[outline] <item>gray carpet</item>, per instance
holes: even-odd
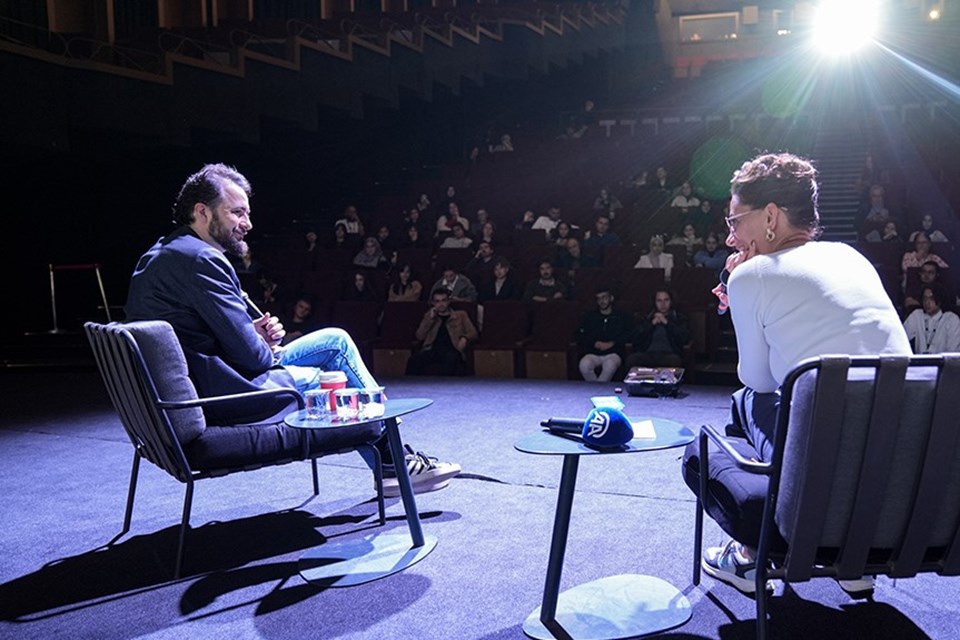
[[[610,395],[613,385],[527,380],[429,379],[385,381],[392,397],[430,397],[435,405],[403,421],[404,440],[432,455],[462,463],[465,472],[443,491],[417,496],[425,532],[439,539],[436,551],[407,571],[364,586],[328,590],[303,582],[296,570],[302,552],[332,539],[348,540],[376,530],[371,475],[356,453],[321,461],[321,496],[311,499],[309,467],[304,462],[197,483],[184,580],[170,581],[183,486],[148,464],[142,468],[132,532],[111,544],[121,525],[132,452],[94,371],[69,373],[4,373],[0,425],[0,488],[4,497],[0,546],[0,638],[387,638],[454,639],[523,638],[522,621],[540,604],[562,459],[521,454],[512,445],[547,416],[585,416],[591,395]],[[563,576],[564,589],[611,574],[655,574],[684,590],[694,609],[691,621],[663,635],[676,638],[753,638],[754,602],[706,576],[698,588],[691,585],[693,501],[678,473],[679,450],[587,458],[581,464]],[[851,602],[830,579],[779,588],[771,603],[771,628],[777,638],[955,638],[960,611],[960,579],[926,576],[908,580],[879,579],[874,602]],[[625,398],[629,414],[672,418],[695,429],[703,422],[725,423],[731,389],[688,386],[680,399]],[[388,530],[407,530],[399,500],[388,500]],[[723,538],[711,522],[705,538],[712,544]]]

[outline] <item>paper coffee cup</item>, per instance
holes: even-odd
[[[347,384],[347,377],[345,373],[341,371],[320,372],[319,378],[320,388],[325,389],[333,390],[346,388]],[[334,393],[330,393],[330,411],[335,413],[336,409]]]

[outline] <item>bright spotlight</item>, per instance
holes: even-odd
[[[828,54],[839,55],[851,53],[873,40],[878,21],[878,0],[822,0],[816,9],[813,25],[813,33],[814,43],[818,49]]]
[[[941,15],[939,10],[935,8],[930,10],[928,16],[931,21],[935,21],[940,19]]]

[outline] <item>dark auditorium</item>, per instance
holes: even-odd
[[[0,179],[8,229],[0,255],[10,307],[0,339],[0,638],[435,640],[803,639],[954,640],[960,618],[960,227],[960,0],[0,0]]]

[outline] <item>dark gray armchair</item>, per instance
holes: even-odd
[[[824,357],[804,361],[789,373],[783,384],[773,460],[765,464],[747,458],[741,445],[705,424],[699,437],[699,469],[684,468],[686,480],[698,490],[693,584],[699,584],[703,510],[721,521],[730,520],[730,513],[763,510],[760,531],[727,532],[743,542],[759,540],[756,577],[758,638],[766,636],[766,580],[775,579],[799,583],[821,575],[849,581],[869,574],[905,578],[927,571],[947,576],[960,575],[960,353],[937,356]],[[748,499],[743,500],[745,486],[754,486]],[[738,491],[741,499],[734,505],[728,499]],[[725,486],[729,482],[739,486],[736,492]]]
[[[134,455],[122,534],[129,531],[141,458],[151,462],[186,486],[180,534],[173,577],[180,578],[195,481],[303,460],[311,460],[314,496],[319,494],[316,459],[326,455],[358,450],[372,463],[377,494],[380,523],[385,523],[380,455],[372,443],[381,436],[381,423],[372,423],[348,429],[323,429],[307,431],[287,427],[283,422],[221,426],[207,425],[202,408],[217,403],[262,398],[266,401],[289,397],[291,411],[303,407],[303,400],[295,389],[274,389],[210,398],[199,398],[188,375],[185,357],[171,326],[162,320],[107,325],[86,323],[85,330],[109,395],[134,448]]]

